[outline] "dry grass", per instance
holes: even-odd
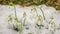
[[[45,4],[48,6],[52,6],[55,7],[55,8],[60,10],[60,0],[0,0],[0,4],[10,5],[8,4],[11,2],[15,4],[18,4],[24,6],[36,5]]]

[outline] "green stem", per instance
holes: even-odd
[[[40,7],[40,8],[43,15],[44,21],[45,19],[44,13],[41,7],[43,6]]]
[[[14,7],[15,17],[17,17],[16,12],[16,8],[14,4]]]
[[[18,22],[17,13],[16,14],[16,9],[15,5],[13,5],[14,7],[15,19],[16,22]]]
[[[22,27],[23,25],[21,20],[20,23],[20,30],[19,34],[22,34]]]
[[[37,11],[34,5],[34,10],[36,11],[37,17],[38,15]]]
[[[41,25],[42,23],[41,24],[42,16],[38,14],[36,9],[34,5],[34,9],[36,13],[38,18],[38,22],[40,23],[37,24]]]

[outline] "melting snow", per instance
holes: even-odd
[[[51,27],[51,24],[48,24],[48,22],[50,21],[50,19],[53,16],[54,20],[53,20],[56,25],[56,28],[59,28],[60,26],[58,24],[60,24],[60,13],[55,8],[52,7],[48,7],[46,5],[35,6],[36,10],[32,10],[32,12],[31,12],[31,9],[35,8],[33,6],[29,6],[29,7],[22,7],[18,5],[15,6],[16,7],[16,13],[17,13],[18,20],[23,19],[23,13],[26,12],[27,16],[26,16],[26,24],[27,24],[27,26],[23,27],[23,31],[22,34],[28,34],[28,33],[31,33],[31,34],[52,34],[52,32],[54,30],[54,27]],[[0,5],[0,34],[19,34],[20,33],[12,29],[13,28],[11,24],[10,27],[12,27],[12,28],[9,28],[8,24],[9,25],[7,20],[8,20],[7,18],[8,18],[9,15],[12,15],[13,18],[14,18],[14,15],[15,13],[14,13],[14,6]],[[42,27],[40,30],[36,24],[37,24],[37,16],[36,16],[38,14],[38,15],[41,15],[42,16],[42,23],[44,25],[44,27]],[[58,29],[55,30],[54,34],[59,34],[60,33],[60,29],[59,30]],[[41,11],[41,9],[43,10],[44,14],[46,20],[43,19],[43,15]],[[29,27],[29,30],[27,30],[24,28]],[[37,11],[37,14],[36,14],[36,11]],[[40,7],[42,8],[40,9]],[[47,27],[48,29],[46,29]],[[35,26],[36,26],[36,29]],[[41,6],[42,6],[42,7]]]

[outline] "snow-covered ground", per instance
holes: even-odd
[[[46,5],[35,6],[35,7],[34,6],[29,6],[29,7],[22,7],[18,5],[15,6],[16,7],[17,18],[18,18],[18,20],[22,20],[23,23],[24,23],[24,19],[25,19],[25,26],[23,26],[23,28],[22,28],[22,34],[60,34],[60,14],[59,11],[56,10],[55,8],[52,7],[48,7]],[[14,12],[15,10],[14,10],[14,6],[0,5],[0,34],[19,34],[19,31],[17,31],[13,29],[13,26],[11,24],[8,24],[8,17],[10,15],[12,16],[12,20],[15,17],[15,13]],[[23,14],[25,15],[25,17],[23,17]],[[18,28],[21,27],[19,26]],[[42,13],[42,11],[44,12]],[[26,14],[24,14],[25,12]],[[39,18],[38,16],[40,16]],[[40,20],[38,20],[40,18]],[[15,23],[14,20],[13,21]],[[45,18],[45,21],[44,18]],[[35,9],[37,9],[35,10]],[[43,14],[45,14],[43,15]],[[39,15],[37,16],[37,15]],[[41,10],[42,9],[42,10]],[[45,17],[44,17],[45,16]],[[40,18],[41,17],[41,18]],[[26,18],[26,19],[25,18]],[[18,23],[19,24],[19,23]],[[37,25],[38,24],[38,25]],[[42,25],[41,25],[42,24]],[[41,25],[41,26],[40,25]],[[40,28],[41,27],[41,28]]]

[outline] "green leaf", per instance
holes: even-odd
[[[39,0],[35,0],[33,1],[35,5],[41,5],[41,1]]]
[[[46,2],[49,0],[44,0]]]

